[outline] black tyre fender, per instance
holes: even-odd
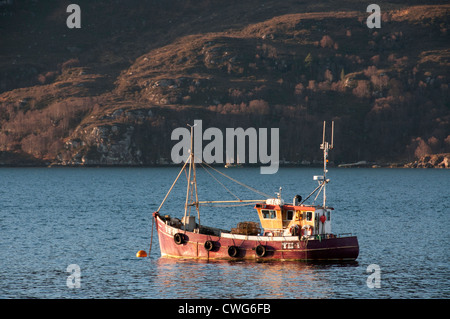
[[[213,247],[215,246],[213,241],[209,240],[207,240],[204,244],[204,248],[208,251],[210,251],[215,248]]]
[[[235,246],[229,246],[228,249],[228,255],[231,257],[236,257],[238,255],[239,249]]]
[[[255,249],[256,254],[260,257],[264,257],[266,254],[266,247],[262,245],[258,245]]]
[[[174,236],[174,242],[178,245],[182,244],[184,242],[184,238],[183,234],[179,233],[176,233]]]

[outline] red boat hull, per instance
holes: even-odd
[[[358,257],[359,247],[356,235],[343,237],[329,236],[325,238],[316,237],[308,239],[302,239],[297,236],[284,236],[280,237],[236,235],[222,232],[220,236],[209,235],[190,232],[168,225],[156,214],[155,219],[162,257],[187,258],[214,260],[229,260],[288,261],[292,260],[305,261],[353,261]]]

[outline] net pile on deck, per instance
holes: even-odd
[[[260,226],[259,228],[259,223],[255,222],[248,221],[244,222],[240,222],[238,223],[236,228],[232,228],[231,231],[232,234],[251,235],[258,235],[261,231]]]

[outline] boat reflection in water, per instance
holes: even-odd
[[[357,262],[342,263],[280,262],[259,262],[231,261],[211,261],[187,259],[177,259],[160,257],[156,262],[156,272],[151,274],[153,285],[158,289],[160,296],[171,296],[175,295],[181,298],[221,298],[225,299],[232,298],[267,298],[271,299],[298,298],[334,298],[333,288],[336,284],[335,280],[342,281],[342,278],[328,278],[323,275],[324,268],[335,267],[357,267]],[[221,286],[219,296],[217,286]]]

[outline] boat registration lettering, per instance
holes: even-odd
[[[299,249],[300,247],[300,243],[298,242],[282,242],[282,249]]]
[[[169,234],[170,235],[175,235],[178,231],[178,230],[173,228],[166,225],[164,225],[164,232]]]

